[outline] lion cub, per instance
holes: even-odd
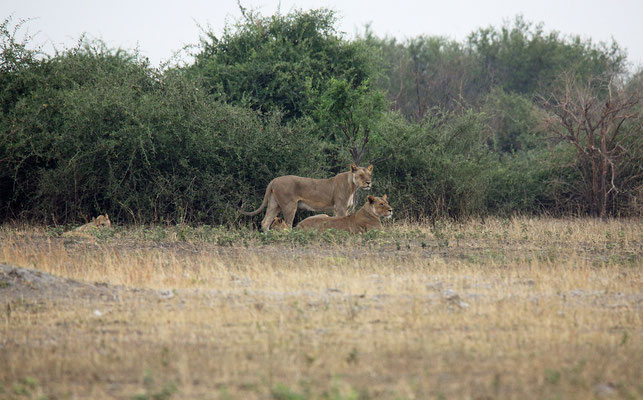
[[[283,219],[279,217],[275,217],[270,227],[271,230],[286,230],[289,228],[288,227],[286,223]]]
[[[390,218],[392,215],[392,209],[387,201],[387,196],[383,195],[381,198],[369,195],[366,202],[361,209],[354,214],[341,217],[331,217],[325,214],[313,216],[305,219],[297,225],[298,228],[309,229],[325,230],[330,228],[347,231],[351,233],[363,233],[373,229],[381,229],[382,225],[379,218]]]
[[[93,217],[91,221],[81,226],[74,229],[75,232],[86,232],[91,231],[95,228],[101,228],[105,227],[107,228],[111,227],[111,222],[107,213],[94,218]]]
[[[94,229],[107,228],[111,227],[111,222],[107,213],[106,214],[95,217],[89,222],[85,224],[70,231],[63,233],[63,236],[68,237],[73,236],[77,236],[91,238],[91,233]]]

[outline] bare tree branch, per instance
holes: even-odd
[[[573,74],[567,73],[562,75],[563,83],[561,91],[550,93],[548,97],[539,96],[539,100],[548,114],[544,119],[545,126],[550,132],[574,146],[585,186],[586,203],[590,204],[590,212],[601,217],[606,217],[608,204],[620,190],[619,184],[624,184],[625,178],[618,180],[626,162],[622,155],[629,154],[622,141],[618,141],[619,134],[627,133],[636,134],[636,130],[623,130],[624,124],[629,121],[641,120],[640,111],[634,107],[640,102],[640,93],[636,92],[626,96],[623,90],[616,83],[613,77],[606,81],[595,78],[582,85],[577,82]]]

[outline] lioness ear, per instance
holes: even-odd
[[[383,199],[381,200],[386,200],[387,199],[387,195],[385,194],[384,195],[383,194],[381,198]]]
[[[372,204],[375,200],[374,196],[370,195],[367,198],[369,203],[371,203]]]
[[[372,172],[373,168],[373,165],[372,164],[368,166],[367,169],[369,172]]]
[[[356,164],[352,163],[350,167],[352,173],[356,172],[359,168]]]

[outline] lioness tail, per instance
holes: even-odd
[[[258,214],[267,206],[269,197],[271,193],[271,189],[274,180],[269,183],[269,184],[266,189],[263,201],[259,208],[251,212],[247,212],[242,210],[239,210],[240,213],[244,215],[250,216],[254,216]]]

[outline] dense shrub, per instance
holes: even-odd
[[[460,116],[448,116],[429,118],[422,124],[410,123],[399,115],[391,114],[381,123],[374,151],[378,156],[390,158],[377,165],[374,174],[375,190],[389,195],[393,207],[398,215],[415,219],[425,217],[436,218],[444,216],[459,218],[485,211],[485,193],[493,163],[493,156],[483,143],[484,125],[480,114],[468,113]]]
[[[542,130],[548,114],[534,100],[537,87],[557,87],[551,76],[568,65],[564,55],[570,53],[584,80],[595,71],[620,73],[624,61],[618,45],[608,48],[546,34],[518,20],[513,28],[479,30],[465,45],[439,38],[421,37],[403,44],[371,37],[347,42],[334,30],[335,15],[326,9],[264,17],[251,12],[219,38],[208,32],[192,65],[157,70],[135,52],[108,49],[102,44],[81,40],[78,46],[49,56],[30,51],[7,19],[0,26],[0,218],[62,223],[83,221],[107,211],[115,222],[178,222],[220,224],[258,222],[260,217],[241,219],[237,209],[258,207],[270,180],[284,173],[323,178],[347,170],[350,163],[358,160],[364,166],[375,159],[374,195],[388,194],[396,216],[411,219],[463,218],[473,215],[527,213],[587,213],[587,181],[575,152],[590,142],[583,139],[575,149],[556,128]],[[634,116],[619,126],[619,166],[605,211],[611,216],[641,214],[642,173],[640,103],[634,103],[627,111]],[[639,100],[643,87],[640,73],[619,89]],[[549,67],[538,64],[540,54],[559,63]],[[397,68],[386,63],[400,55]],[[362,204],[366,195],[358,194],[356,207]],[[541,67],[531,76],[532,64]],[[604,89],[595,98],[608,94]]]
[[[229,222],[235,218],[237,204],[259,190],[277,173],[321,174],[321,161],[316,161],[319,143],[303,124],[295,126],[283,124],[278,113],[261,117],[256,112],[215,101],[178,70],[160,74],[134,55],[119,51],[110,51],[101,46],[86,44],[33,66],[18,77],[26,81],[35,81],[3,115],[3,126],[9,133],[2,142],[0,157],[9,165],[0,172],[7,191],[2,193],[3,215],[14,217],[20,216],[58,222],[87,218],[99,212],[109,211],[117,220],[142,221],[188,221]]]
[[[283,112],[286,120],[307,116],[312,110],[315,94],[325,90],[331,78],[344,79],[358,86],[376,72],[366,46],[342,39],[342,34],[335,29],[336,17],[333,11],[325,9],[305,11],[294,11],[285,15],[278,13],[272,16],[264,17],[250,10],[243,10],[244,18],[231,26],[227,26],[225,32],[218,36],[209,30],[201,41],[195,63],[187,69],[191,75],[200,80],[207,91],[233,104],[246,106],[263,111],[279,110]]]

